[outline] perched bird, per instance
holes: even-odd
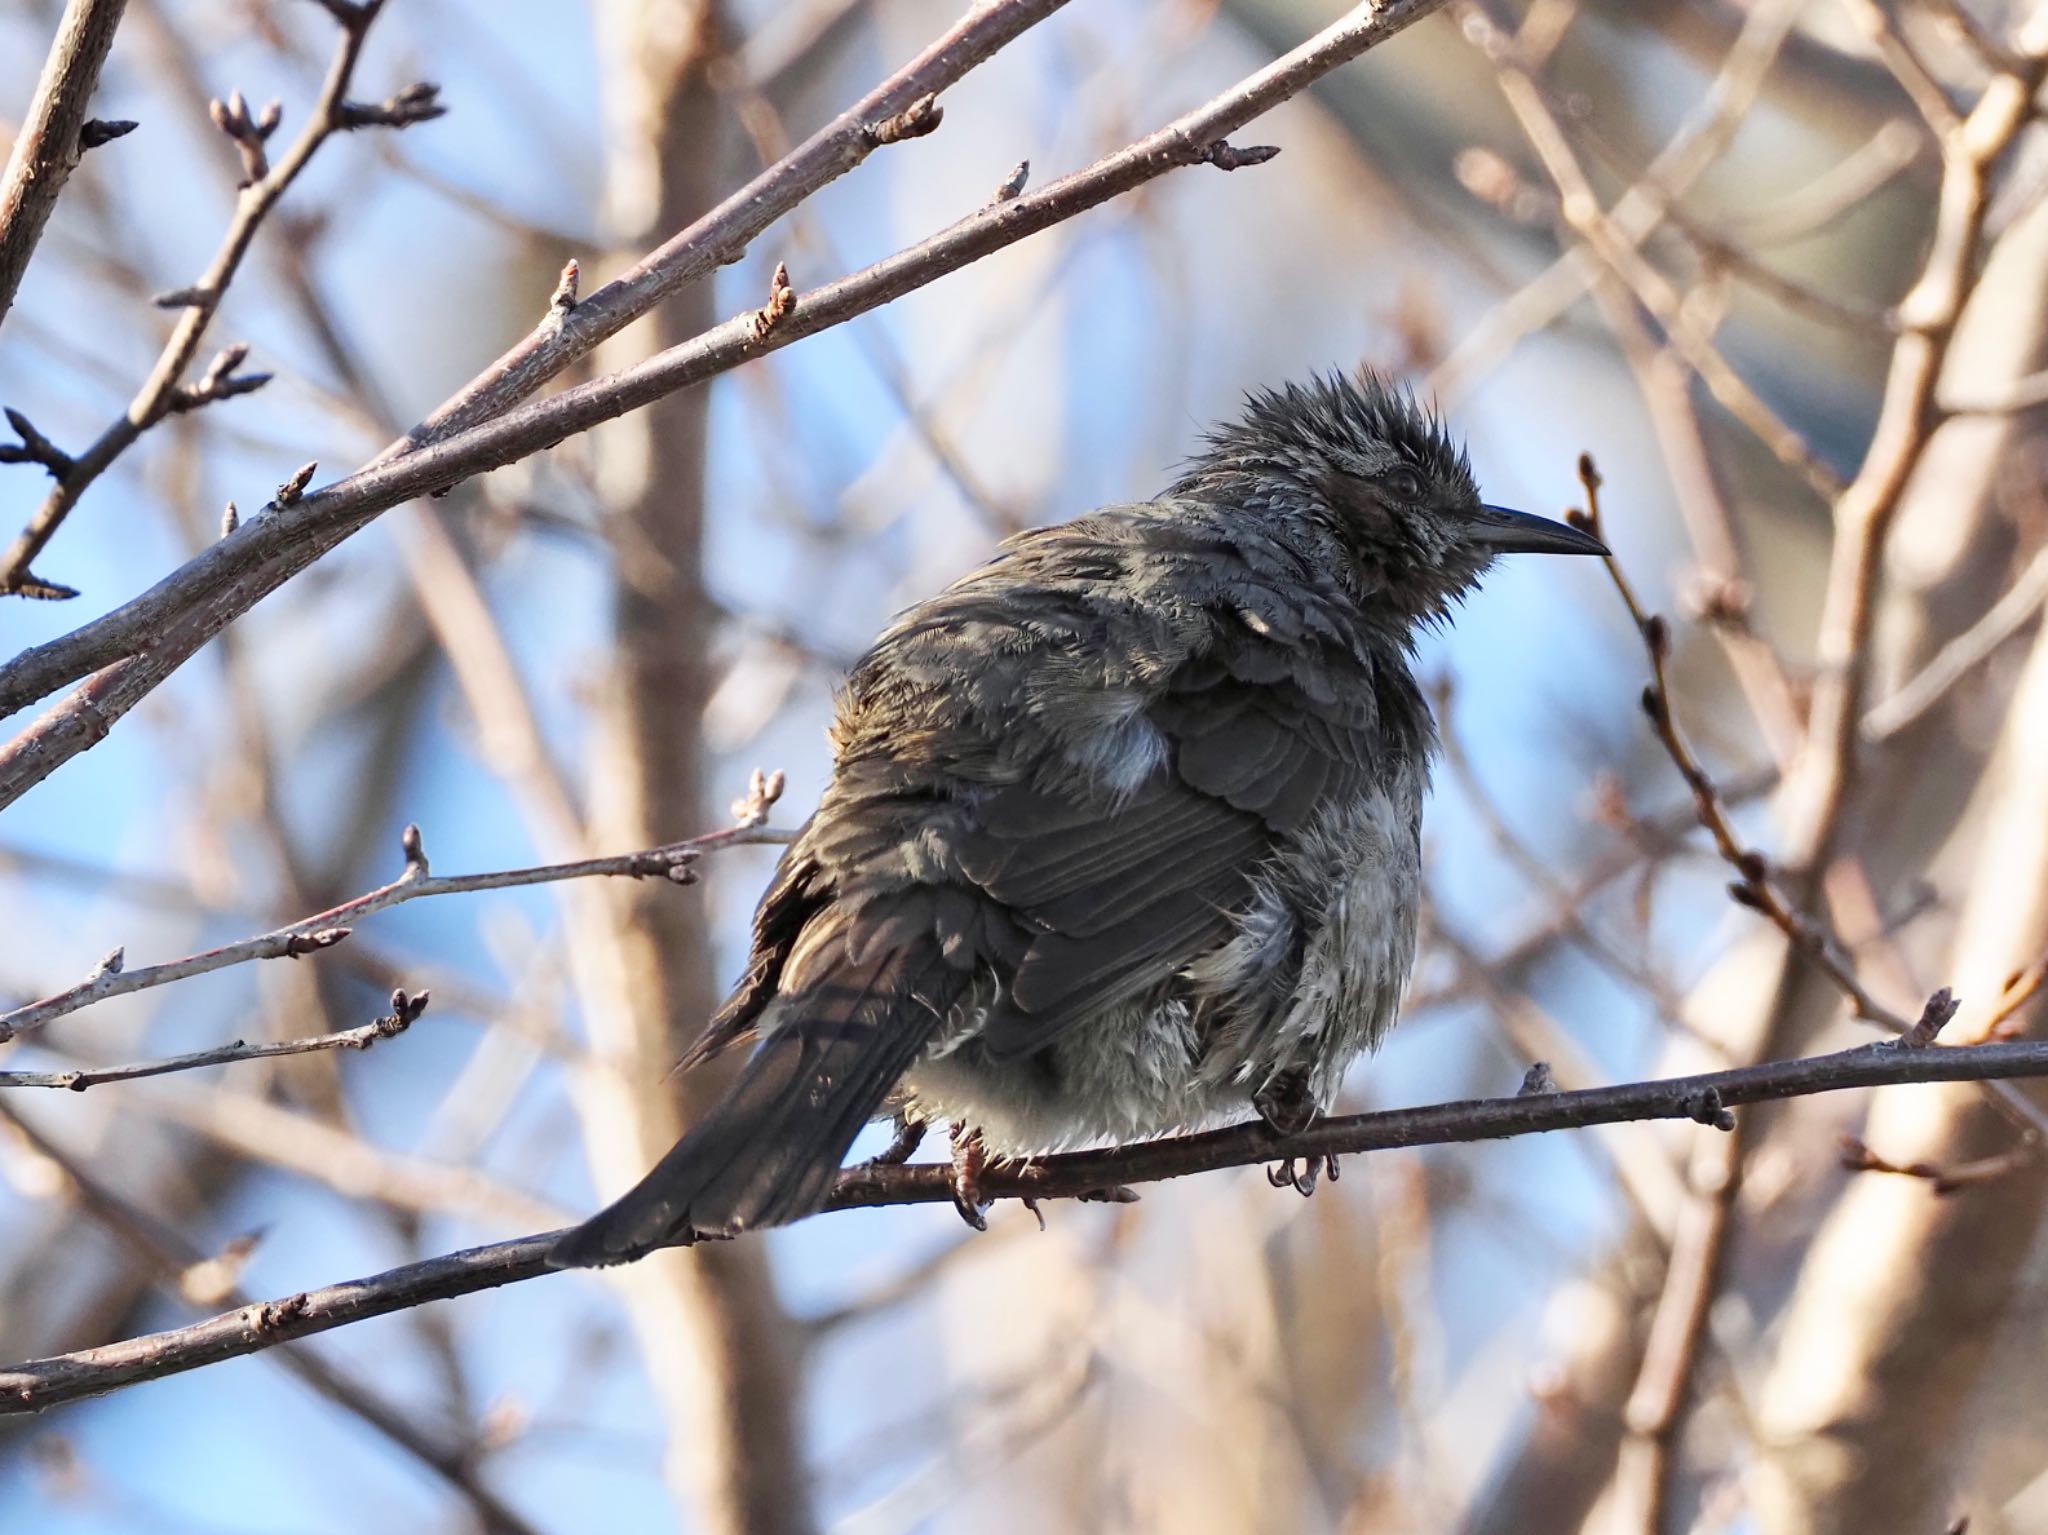
[[[1566,525],[1482,504],[1465,455],[1439,422],[1400,388],[1369,372],[1255,394],[1162,496],[1014,536],[991,561],[898,619],[852,671],[832,726],[835,772],[818,810],[787,849],[757,913],[747,972],[688,1060],[748,1041],[755,1047],[728,1093],[630,1193],[564,1237],[549,1256],[558,1267],[622,1263],[671,1242],[785,1223],[818,1208],[861,1127],[893,1111],[907,1125],[946,1121],[973,1155],[1014,1156],[1154,1136],[1253,1109],[1282,1129],[1302,1127],[1332,1101],[1348,1065],[1389,1030],[1412,965],[1421,881],[1420,824],[1436,728],[1410,667],[1414,646],[1505,552],[1606,553],[1597,539]]]

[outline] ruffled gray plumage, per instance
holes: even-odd
[[[999,1155],[1150,1136],[1245,1112],[1283,1077],[1327,1105],[1350,1062],[1389,1028],[1414,955],[1421,821],[1435,727],[1408,665],[1416,626],[1440,620],[1494,558],[1467,462],[1440,424],[1383,380],[1331,378],[1257,397],[1164,496],[1015,536],[989,563],[901,617],[852,671],[832,731],[836,771],[816,813],[786,851],[757,915],[749,970],[693,1055],[754,1044],[736,1088],[639,1187],[566,1240],[554,1258],[565,1265],[622,1261],[685,1234],[727,1234],[815,1209],[861,1125],[887,1111],[970,1126]]]

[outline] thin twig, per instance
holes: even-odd
[[[424,990],[415,995],[399,990],[392,994],[390,1012],[365,1025],[295,1040],[253,1045],[241,1040],[206,1050],[123,1065],[74,1069],[58,1072],[0,1071],[0,1089],[30,1087],[81,1091],[104,1083],[139,1079],[243,1061],[344,1049],[363,1050],[402,1033],[423,1015],[431,996]]]
[[[2039,1142],[2025,1139],[2008,1151],[1959,1163],[1944,1164],[1923,1160],[1900,1164],[1879,1156],[1860,1138],[1844,1133],[1839,1143],[1841,1165],[1847,1171],[1876,1173],[1924,1180],[1935,1195],[1945,1195],[2006,1176],[2039,1156]]]
[[[991,1199],[1080,1197],[1106,1189],[1294,1158],[1339,1156],[1395,1147],[1463,1143],[1637,1120],[1710,1120],[1723,1123],[1733,1107],[1820,1093],[1903,1083],[2048,1077],[2048,1043],[2026,1042],[1913,1050],[1878,1043],[1818,1057],[1572,1093],[1535,1093],[1325,1119],[1295,1136],[1277,1137],[1263,1121],[1119,1148],[1054,1156],[987,1172],[982,1191]],[[231,1311],[196,1324],[0,1370],[0,1414],[30,1413],[251,1353],[347,1324],[549,1273],[546,1254],[561,1232],[548,1232],[472,1249]],[[945,1163],[858,1166],[841,1173],[828,1209],[953,1202],[952,1168]]]
[[[694,882],[693,864],[706,852],[734,845],[785,843],[792,833],[765,827],[757,821],[660,847],[624,854],[465,875],[432,875],[417,826],[408,826],[402,840],[407,862],[397,879],[345,902],[272,931],[156,965],[128,970],[118,949],[84,981],[52,996],[0,1014],[0,1044],[97,1002],[257,960],[303,957],[348,939],[353,922],[421,897],[460,894],[597,877],[665,878],[681,885]],[[261,1053],[295,1053],[267,1046]]]
[[[1665,619],[1644,609],[1618,559],[1611,556],[1604,562],[1648,652],[1653,680],[1643,690],[1642,705],[1665,751],[1693,794],[1697,816],[1712,838],[1719,854],[1737,875],[1728,890],[1735,902],[1765,916],[1845,994],[1856,1016],[1902,1035],[1911,1027],[1910,1020],[1877,999],[1863,983],[1833,937],[1815,916],[1793,905],[1773,881],[1765,855],[1742,839],[1726,813],[1718,787],[1689,745],[1674,715],[1667,670],[1671,634]],[[1570,520],[1601,537],[1603,527],[1599,499],[1602,480],[1590,454],[1582,454],[1578,472],[1587,502],[1584,510],[1570,513]]]
[[[2000,995],[1982,1019],[1973,1020],[1968,1037],[1974,1040],[1984,1039],[2001,1040],[2012,1038],[2021,1031],[2016,1015],[2039,995],[2048,984],[2048,954],[2006,979]]]

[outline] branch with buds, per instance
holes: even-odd
[[[233,143],[243,159],[243,176],[239,188],[248,188],[262,181],[270,172],[265,145],[282,121],[282,103],[274,99],[253,115],[241,91],[235,89],[226,101],[216,98],[208,103],[209,115],[217,128]]]
[[[1603,562],[1646,648],[1652,675],[1642,694],[1642,707],[1665,751],[1692,794],[1698,819],[1736,876],[1727,889],[1731,900],[1767,918],[1843,992],[1857,1017],[1903,1035],[1914,1027],[1912,1021],[1876,998],[1858,976],[1840,944],[1815,915],[1793,905],[1773,882],[1766,857],[1738,835],[1715,782],[1690,746],[1674,715],[1668,672],[1671,639],[1668,621],[1644,608],[1618,559],[1610,556]],[[1591,454],[1580,455],[1578,473],[1586,505],[1568,512],[1567,521],[1599,537],[1604,534],[1599,495],[1603,482]]]
[[[303,130],[275,161],[269,146],[283,119],[283,104],[274,101],[253,112],[240,90],[209,103],[209,114],[241,158],[239,193],[227,233],[205,273],[192,285],[158,296],[157,305],[181,311],[151,373],[125,411],[81,454],[58,461],[47,454],[30,459],[49,468],[58,481],[0,560],[0,594],[60,599],[78,595],[73,588],[39,578],[30,568],[91,486],[151,427],[170,415],[261,388],[268,374],[238,374],[248,348],[240,343],[221,352],[196,383],[184,383],[207,331],[260,227],[306,165],[334,133],[375,125],[404,127],[442,114],[435,86],[413,86],[375,107],[351,103],[346,97],[369,29],[383,7],[383,0],[327,5],[342,31],[321,95]]]
[[[0,176],[0,322],[5,320],[20,282],[71,173],[84,154],[134,130],[134,121],[93,119],[86,115],[124,10],[126,0],[74,0],[67,9]]]
[[[403,1033],[422,1017],[431,998],[427,991],[411,994],[401,989],[392,991],[389,1013],[355,1028],[295,1040],[253,1044],[240,1040],[206,1050],[116,1066],[77,1068],[58,1072],[0,1071],[0,1089],[29,1087],[81,1091],[106,1083],[134,1080],[244,1061],[338,1050],[362,1050]],[[311,952],[328,945],[310,940],[297,952]],[[345,930],[329,939],[337,942]]]
[[[769,810],[782,791],[783,774],[755,771],[748,795],[734,805],[734,826],[661,847],[576,861],[461,875],[433,875],[418,826],[408,825],[401,840],[405,866],[395,879],[353,899],[271,931],[155,965],[127,969],[124,949],[115,949],[87,978],[64,991],[0,1014],[0,1044],[93,1004],[254,961],[303,958],[343,943],[364,918],[417,899],[601,877],[661,878],[683,886],[695,882],[694,864],[706,853],[733,846],[787,843],[792,834],[765,826]]]

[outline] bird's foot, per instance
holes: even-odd
[[[1340,1170],[1337,1156],[1333,1153],[1299,1158],[1290,1157],[1265,1170],[1269,1183],[1276,1188],[1291,1187],[1305,1198],[1311,1196],[1324,1176],[1333,1183],[1339,1180]]]
[[[975,1230],[984,1231],[988,1228],[984,1212],[989,1202],[982,1191],[982,1177],[988,1165],[988,1154],[979,1132],[956,1124],[952,1128],[953,1200],[963,1219]]]
[[[899,1112],[894,1118],[894,1136],[888,1147],[871,1159],[867,1166],[890,1166],[905,1163],[919,1149],[927,1130],[926,1122]]]
[[[1292,1136],[1305,1130],[1318,1118],[1319,1107],[1306,1071],[1288,1070],[1274,1077],[1254,1095],[1253,1106],[1271,1130],[1279,1136]]]

